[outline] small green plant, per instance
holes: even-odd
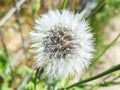
[[[6,68],[8,64],[6,55],[4,49],[0,49],[0,74],[2,74]]]

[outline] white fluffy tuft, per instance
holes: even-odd
[[[34,68],[40,68],[38,67],[44,68],[44,75],[47,75],[49,79],[50,78],[59,79],[59,78],[64,77],[72,76],[72,77],[80,75],[85,68],[89,66],[90,61],[93,57],[93,56],[92,52],[94,51],[93,42],[93,35],[90,31],[90,29],[87,23],[83,20],[81,20],[79,15],[77,14],[75,14],[67,10],[64,10],[61,12],[57,10],[50,10],[49,12],[42,15],[42,17],[37,20],[36,19],[36,23],[33,29],[30,33],[31,50],[32,53],[35,53],[35,58],[34,56],[35,61]],[[56,58],[54,57],[50,58],[48,54],[48,53],[45,52],[45,45],[42,43],[44,42],[46,37],[49,36],[50,36],[50,31],[56,29],[57,26],[62,27],[59,29],[64,28],[68,29],[67,30],[67,34],[71,36],[73,40],[71,40],[70,44],[72,43],[72,47],[74,47],[74,49],[71,54],[66,55],[66,58]],[[58,52],[54,53],[57,55]],[[48,46],[49,48],[51,47],[49,46]],[[51,42],[50,40],[49,42]]]

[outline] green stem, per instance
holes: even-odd
[[[34,83],[34,90],[36,90],[36,86],[37,76],[39,71],[39,67],[36,71]]]
[[[105,0],[101,0],[99,4],[97,5],[93,11],[86,19],[88,19],[94,15],[95,15],[97,11],[105,5]]]
[[[97,85],[102,86],[104,87],[107,86],[116,85],[120,85],[120,82],[103,82]]]
[[[65,88],[58,89],[60,90],[64,90],[69,89],[75,86],[77,86],[84,83],[97,79],[111,73],[116,71],[119,70],[120,70],[120,64],[117,65],[101,73],[89,78],[74,84]]]
[[[96,64],[103,54],[112,46],[114,46],[112,45],[116,43],[115,42],[119,39],[120,35],[119,33],[118,35],[107,47],[103,50],[99,56],[94,59],[92,64],[88,70],[87,71],[93,70],[92,69]]]
[[[65,9],[65,8],[67,4],[67,1],[69,0],[64,0],[62,6],[61,10]]]
[[[109,81],[109,82],[100,82],[100,83],[96,83],[96,84],[94,84],[94,86],[93,86],[93,84],[84,84],[84,85],[79,85],[79,87],[90,87],[90,86],[93,86],[92,88],[89,89],[89,90],[94,90],[92,88],[94,88],[94,86],[96,87],[107,87],[107,86],[120,85],[120,82],[119,81],[118,82]]]
[[[103,79],[104,81],[111,77],[111,74],[110,74],[104,78]]]
[[[116,80],[116,79],[120,78],[120,75],[116,77],[111,80],[112,81]]]

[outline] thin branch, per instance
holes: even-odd
[[[67,2],[69,0],[64,0],[62,6],[61,10],[62,10],[66,8]]]
[[[69,89],[75,86],[78,86],[84,83],[89,82],[104,76],[116,71],[120,70],[120,64],[117,65],[101,73],[87,79],[81,81],[72,85],[65,88],[58,89],[60,90],[64,90]]]
[[[89,0],[80,0],[78,10],[75,12],[79,13],[85,8],[88,1]]]
[[[116,82],[110,81],[112,82],[102,82],[97,85],[104,87],[107,86],[116,85],[120,85],[120,82]]]
[[[8,61],[11,72],[11,75],[13,79],[15,82],[15,88],[16,90],[17,86],[16,80],[12,66],[9,58],[8,52],[6,47],[5,42],[3,38],[2,31],[0,29],[0,33],[1,39],[4,49],[7,59],[7,61]]]
[[[99,4],[96,6],[92,12],[86,19],[88,19],[96,14],[98,10],[99,10],[105,5],[105,1],[107,0],[101,0]]]
[[[36,90],[36,82],[38,77],[39,69],[39,67],[36,71],[34,83],[34,90]]]
[[[27,75],[26,75],[24,79],[21,81],[23,81],[19,87],[18,86],[18,90],[23,90],[24,87],[28,81],[30,77],[30,74],[29,74]]]
[[[32,11],[32,18],[33,22],[35,22],[35,18],[34,13],[35,13],[33,8],[34,0],[30,0],[31,7]]]
[[[22,46],[24,50],[25,59],[27,60],[27,56],[25,46],[23,34],[22,27],[20,20],[20,13],[19,13],[17,4],[16,0],[13,0],[16,8],[16,13],[18,22],[20,34],[21,34]]]
[[[106,82],[106,81],[103,82],[95,83],[94,86],[101,87],[103,87],[115,85],[120,85],[120,81],[115,82],[111,81]],[[94,85],[92,84],[84,84],[82,85],[77,86],[79,87],[89,87]],[[90,89],[88,90],[93,90],[91,89]]]
[[[99,55],[94,59],[92,64],[88,70],[87,71],[93,70],[92,69],[96,64],[101,57],[110,47],[114,45],[117,40],[119,39],[120,35],[119,33],[117,37],[116,35],[116,37],[104,50],[99,54],[101,55]]]
[[[16,8],[14,7],[10,10],[9,11],[0,21],[0,26],[1,26],[5,23],[8,18],[9,20],[9,18],[16,10]],[[19,0],[19,2],[15,5],[19,8],[25,1],[26,0]]]
[[[60,0],[54,0],[52,4],[52,8],[55,9]]]
[[[18,52],[13,59],[14,60],[10,60],[11,62],[11,67],[13,67],[13,66],[17,61],[23,53],[24,51],[22,47]],[[10,66],[8,66],[5,71],[2,75],[4,77],[5,79],[5,77],[10,71]],[[28,41],[25,42],[25,48],[28,44]]]
[[[111,77],[110,73],[109,75],[102,79],[104,80],[104,81]]]
[[[116,77],[111,80],[112,81],[114,81],[118,79],[119,77],[120,79],[120,75]]]
[[[24,50],[22,48],[16,55],[13,60],[11,60],[11,67],[13,67],[13,66],[17,61],[22,54]],[[10,66],[8,67],[7,68],[4,72],[3,75],[5,77],[10,71]]]

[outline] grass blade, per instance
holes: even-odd
[[[101,0],[100,2],[95,8],[92,12],[86,19],[88,19],[97,13],[97,11],[105,5],[105,0]]]
[[[101,73],[87,79],[81,81],[72,85],[67,87],[68,88],[62,88],[58,90],[64,90],[69,89],[75,86],[79,86],[81,84],[92,81],[99,78],[109,74],[118,70],[120,70],[120,64],[117,65]]]
[[[65,9],[67,4],[67,0],[64,0],[62,6],[61,10]]]
[[[94,66],[95,66],[98,61],[106,51],[110,48],[111,48],[111,45],[112,47],[119,38],[120,36],[120,34],[107,46],[101,53],[101,54],[96,57],[93,61],[90,67],[87,71],[91,71]]]

